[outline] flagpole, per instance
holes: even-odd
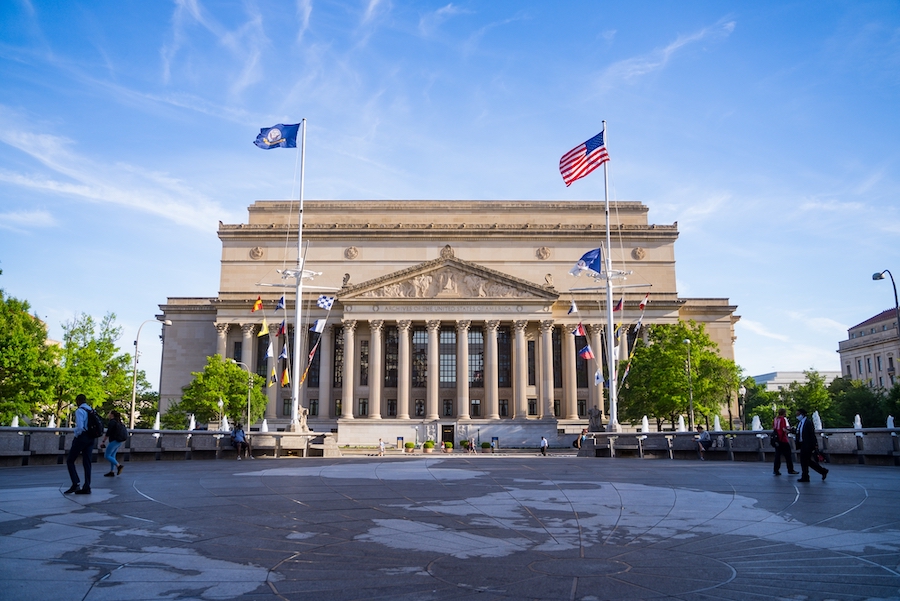
[[[302,240],[305,173],[305,158],[306,118],[301,120],[300,173],[298,224],[297,261],[295,309],[295,317],[291,389],[291,431],[297,431],[299,427],[299,396],[300,392],[299,377],[299,365],[301,337],[301,317],[303,266]]]
[[[609,193],[608,186],[608,160],[603,163],[604,171],[606,234],[605,268],[607,325],[606,334],[606,348],[609,388],[609,417],[606,431],[616,432],[621,430],[617,417],[617,374],[614,344],[613,300],[611,246]],[[608,148],[608,140],[606,132],[606,121],[603,120],[603,144]]]

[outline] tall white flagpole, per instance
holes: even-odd
[[[291,431],[296,431],[299,427],[299,419],[300,387],[299,383],[300,373],[301,324],[302,284],[304,266],[302,248],[303,212],[305,173],[305,154],[306,118],[301,120],[300,171],[298,226],[297,261],[295,311],[294,339],[293,344],[291,414]]]
[[[608,186],[608,167],[609,161],[604,161],[604,171],[606,231],[605,267],[607,328],[606,333],[606,348],[609,388],[609,417],[607,427],[607,431],[620,431],[620,426],[617,417],[617,371],[614,342],[613,299],[611,247],[609,195]],[[608,151],[609,146],[606,131],[606,121],[603,120],[603,142]]]

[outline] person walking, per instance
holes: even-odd
[[[783,456],[789,473],[795,475],[801,473],[794,470],[792,455],[792,447],[788,436],[789,428],[789,423],[786,417],[786,409],[781,407],[775,420],[773,429],[777,439],[777,445],[774,450],[774,476],[781,476],[780,468]]]
[[[540,444],[540,449],[541,453],[543,456],[547,456],[548,442],[546,438],[542,436]]]
[[[379,441],[378,445],[379,451],[378,456],[384,456],[385,450],[385,444],[382,438],[379,438]]]
[[[799,456],[801,467],[801,477],[797,482],[810,482],[809,473],[810,468],[819,473],[824,481],[828,474],[829,470],[820,465],[817,458],[818,450],[818,446],[814,426],[811,420],[807,418],[807,413],[805,409],[798,409],[796,413],[798,420],[798,424],[796,427],[796,445],[799,452]]]
[[[79,394],[76,398],[77,408],[75,412],[75,421],[74,438],[67,457],[67,467],[71,482],[70,488],[66,490],[64,494],[91,494],[91,458],[96,438],[102,431],[102,422],[99,434],[94,431],[94,426],[88,423],[92,421],[91,414],[95,412],[88,403],[84,394]],[[79,477],[75,467],[75,462],[80,455],[82,459],[84,478],[84,486],[80,486]],[[99,417],[94,418],[99,422]]]
[[[114,477],[121,474],[124,466],[119,463],[116,458],[116,454],[120,446],[127,438],[127,429],[121,419],[119,411],[111,410],[107,417],[108,420],[106,433],[101,442],[101,448],[106,445],[104,457],[110,464],[110,471],[103,476],[108,477]]]

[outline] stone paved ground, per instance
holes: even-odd
[[[102,478],[103,464],[96,464],[93,495],[62,495],[68,484],[64,465],[0,469],[0,598],[21,601],[183,599],[423,600],[776,599],[900,599],[900,468],[834,465],[826,482],[797,483],[794,476],[773,477],[769,464],[522,456],[458,456],[128,463],[121,478]]]

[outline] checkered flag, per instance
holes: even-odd
[[[321,295],[317,301],[317,306],[325,310],[331,310],[335,300],[335,297],[330,297],[325,295]]]

